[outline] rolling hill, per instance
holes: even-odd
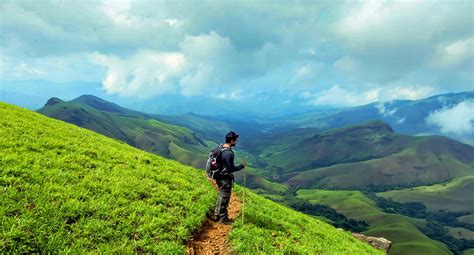
[[[0,102],[0,144],[1,148],[0,167],[0,185],[2,192],[0,199],[1,234],[0,239],[0,250],[5,253],[132,253],[183,254],[185,250],[185,243],[200,226],[204,219],[206,212],[214,206],[216,191],[202,171],[163,157],[137,149],[125,143],[62,121],[56,120],[26,109]],[[229,237],[232,248],[239,253],[246,254],[282,252],[292,254],[384,254],[369,245],[356,239],[349,233],[337,229],[323,222],[258,196],[246,189],[246,222],[236,221]],[[237,192],[242,192],[244,188],[236,185]]]
[[[66,102],[56,98],[51,98],[38,112],[48,116],[68,122],[97,132],[112,138],[118,139],[138,148],[163,156],[174,159],[192,166],[202,168],[204,167],[208,152],[215,143],[201,138],[192,131],[187,128],[170,124],[157,119],[152,115],[124,108],[115,104],[90,95],[83,95],[73,100]]]
[[[343,188],[361,188],[367,186],[391,187],[398,186],[414,186],[444,182],[454,178],[474,174],[474,147],[442,136],[413,136],[396,134],[389,125],[381,121],[370,121],[365,123],[345,127],[322,132],[310,128],[293,132],[284,133],[280,136],[274,134],[270,139],[260,139],[254,147],[259,159],[268,165],[262,167],[280,171],[277,180],[293,186]]]

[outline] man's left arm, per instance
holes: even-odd
[[[244,168],[244,165],[242,164],[237,165],[239,166],[235,166],[234,161],[234,154],[233,152],[231,153],[230,154],[228,158],[228,166],[231,166],[232,167],[231,172],[235,172],[240,170]]]

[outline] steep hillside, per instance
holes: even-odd
[[[454,178],[470,175],[474,174],[474,147],[440,136],[434,136],[430,137],[414,137],[411,146],[405,147],[400,151],[381,158],[375,158],[358,162],[337,164],[331,166],[318,168],[311,170],[301,172],[289,179],[287,183],[293,185],[312,186],[310,185],[343,188],[360,188],[366,186],[378,186],[387,188],[400,186],[411,187],[428,184],[445,182]]]
[[[0,145],[1,149],[0,166],[0,187],[2,191],[0,198],[0,215],[2,219],[0,241],[0,250],[5,253],[133,253],[182,254],[185,250],[184,244],[201,225],[207,211],[213,207],[216,197],[215,189],[204,176],[203,172],[175,161],[142,151],[124,143],[76,126],[12,105],[0,103]],[[383,254],[367,244],[357,240],[348,233],[340,231],[325,223],[272,202],[246,190],[245,223],[235,221],[230,238],[232,248],[240,253],[248,254],[281,252],[306,254],[314,251],[325,254]],[[236,191],[241,193],[244,189],[236,184]]]
[[[320,133],[315,133],[311,130],[307,130],[313,134],[307,138],[300,137],[295,139],[293,143],[285,143],[287,147],[280,143],[267,147],[263,152],[263,159],[271,164],[280,166],[288,172],[292,172],[331,165],[338,163],[356,162],[374,158],[381,158],[397,152],[406,147],[410,146],[411,139],[407,136],[396,135],[388,124],[378,121],[375,121],[366,123],[342,128]],[[284,136],[279,138],[275,137],[275,141],[285,141],[286,137]]]
[[[175,159],[183,163],[196,167],[203,167],[209,148],[213,143],[202,139],[189,129],[159,121],[151,115],[127,109],[94,96],[88,95],[84,95],[68,102],[55,98],[51,98],[44,107],[38,110],[42,114],[74,124],[97,132],[102,134],[125,142],[136,147],[165,157]]]

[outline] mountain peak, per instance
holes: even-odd
[[[63,102],[64,102],[64,101],[56,97],[53,97],[49,99],[45,105],[48,106],[52,106],[58,103]]]
[[[113,103],[93,95],[89,95],[85,94],[87,95],[82,95],[75,99],[70,102],[82,103],[94,108],[98,110],[111,112],[124,113],[123,108]]]
[[[97,101],[106,102],[108,101],[104,100],[103,99],[93,95],[87,94],[85,94],[80,96],[73,100],[75,101],[88,102],[93,101]]]
[[[393,133],[394,131],[390,125],[386,122],[379,120],[373,120],[364,123],[358,126],[363,126],[374,129],[375,130],[387,132]]]

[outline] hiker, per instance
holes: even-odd
[[[229,204],[234,178],[233,172],[238,171],[246,167],[247,162],[244,159],[241,164],[237,166],[234,165],[234,153],[232,147],[236,146],[238,139],[238,134],[233,131],[229,131],[226,135],[225,139],[226,143],[220,145],[221,150],[222,150],[217,159],[220,163],[220,169],[217,176],[213,176],[219,189],[219,194],[213,215],[210,215],[210,218],[220,223],[227,224],[231,224],[233,221],[228,218],[228,210],[227,208]]]

